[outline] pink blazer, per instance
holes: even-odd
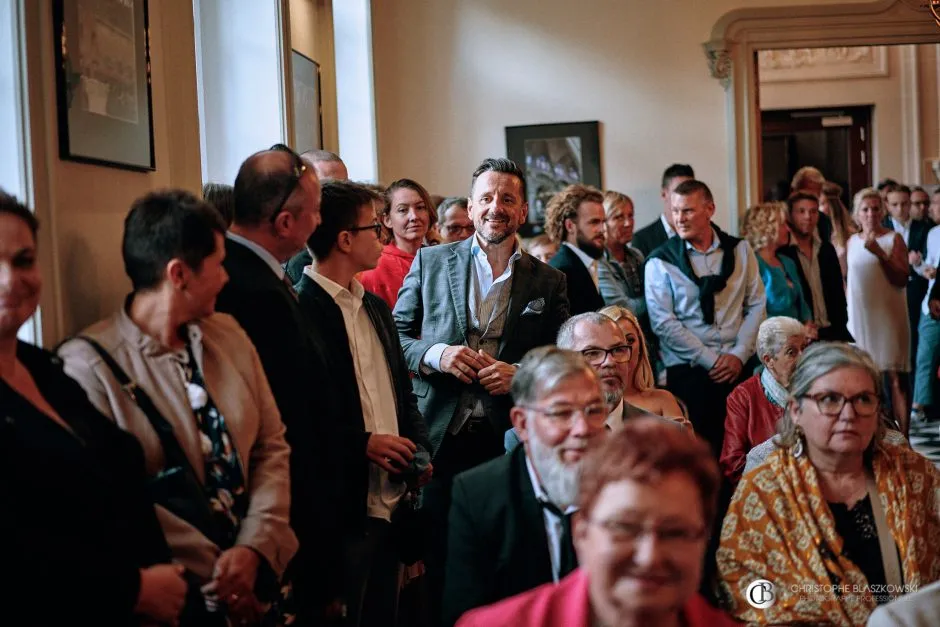
[[[515,627],[591,627],[590,603],[588,595],[588,577],[586,571],[577,569],[557,584],[550,583],[491,605],[475,609],[465,613],[457,623],[456,627],[491,627],[495,625],[511,625]],[[722,612],[709,606],[701,596],[695,595],[683,609],[685,624],[689,627],[731,627],[739,624]]]

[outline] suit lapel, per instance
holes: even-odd
[[[524,252],[513,268],[509,305],[503,331],[500,341],[497,357],[501,356],[509,339],[514,331],[516,324],[520,317],[526,304],[530,303],[532,292],[532,258]]]
[[[468,293],[471,268],[470,249],[474,238],[471,237],[451,249],[451,254],[448,260],[447,267],[449,285],[451,297],[454,305],[459,335],[465,338],[467,333],[467,315]]]
[[[511,480],[514,484],[514,502],[518,504],[517,516],[513,517],[516,525],[515,536],[519,551],[527,566],[525,569],[534,585],[547,581],[552,581],[552,570],[548,547],[548,539],[545,527],[544,518],[528,473],[524,446],[520,444],[512,454],[511,469]]]

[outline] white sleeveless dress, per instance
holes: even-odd
[[[868,351],[880,370],[906,372],[911,371],[910,332],[906,294],[905,289],[892,285],[877,257],[865,248],[861,234],[852,235],[847,244],[847,284],[848,328],[858,346]],[[894,247],[896,233],[892,231],[878,237],[877,241],[886,254],[890,255]]]

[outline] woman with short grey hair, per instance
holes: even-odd
[[[725,476],[734,483],[739,480],[744,469],[747,453],[755,446],[771,437],[776,431],[778,421],[784,413],[787,397],[786,387],[793,370],[807,340],[807,328],[796,319],[782,316],[767,318],[760,326],[757,341],[757,355],[764,367],[761,373],[754,375],[737,386],[728,397],[724,439],[720,459],[720,465]]]
[[[774,451],[758,466],[743,476],[724,519],[717,559],[722,587],[734,617],[749,624],[810,624],[863,625],[876,606],[890,600],[896,592],[918,588],[940,579],[940,556],[933,548],[940,533],[940,471],[927,459],[894,438],[886,437],[880,401],[881,376],[872,358],[860,348],[840,343],[818,343],[805,350],[790,379],[785,415],[780,422]],[[775,602],[771,608],[755,609],[746,594],[756,580],[773,579]],[[838,594],[806,594],[808,589],[820,589],[838,582]]]

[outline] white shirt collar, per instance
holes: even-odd
[[[261,258],[272,270],[277,276],[279,280],[284,280],[285,272],[281,265],[273,255],[268,250],[256,243],[242,236],[229,231],[225,234],[227,238],[240,244],[248,248]]]
[[[319,284],[335,301],[340,297],[346,296],[350,297],[357,302],[362,300],[364,293],[364,287],[353,277],[350,290],[340,285],[331,279],[317,272],[315,265],[308,265],[303,269],[303,273]]]
[[[660,218],[662,225],[666,231],[667,237],[671,237],[677,234],[676,232],[669,223],[664,214],[660,214]]]
[[[614,410],[610,413],[604,423],[613,431],[617,431],[623,428],[624,422],[623,418],[624,410],[624,399],[621,397],[620,401]]]
[[[712,227],[713,239],[711,244],[707,250],[703,252],[699,251],[693,246],[691,242],[687,241],[685,243],[686,248],[692,252],[704,255],[706,255],[716,250],[720,246],[720,242],[718,234]]]
[[[894,230],[898,232],[906,231],[910,228],[911,220],[909,220],[905,223],[898,220],[893,217],[890,217]]]
[[[471,245],[471,255],[476,256],[486,256],[486,254],[482,247],[479,237],[479,233],[475,233]],[[514,238],[514,251],[510,258],[510,266],[515,261],[521,257],[521,250],[519,246],[518,238]]]
[[[593,258],[588,255],[578,247],[568,242],[564,242],[564,245],[571,249],[588,269],[593,272],[596,266],[598,260]]]

